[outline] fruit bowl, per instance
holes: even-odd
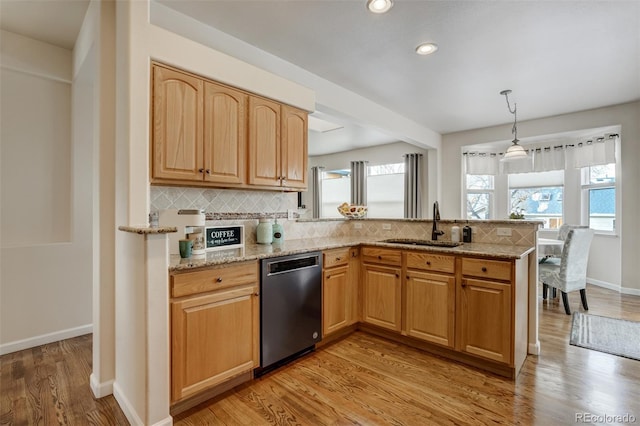
[[[339,213],[344,217],[354,219],[361,218],[365,216],[367,212],[368,207],[359,205],[351,205],[344,203],[337,208]]]

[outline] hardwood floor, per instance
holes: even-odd
[[[92,335],[86,335],[0,356],[0,425],[124,425],[129,424],[112,395],[95,400],[89,385],[92,357]]]
[[[378,425],[471,424],[502,424],[545,425],[576,424],[576,415],[587,413],[598,415],[632,415],[640,423],[640,362],[568,345],[571,317],[564,314],[561,300],[540,301],[541,357],[529,356],[518,378],[514,382],[364,333],[358,332],[261,378],[175,417],[175,425],[258,425],[267,424],[338,425],[355,424]],[[88,384],[91,358],[91,336],[73,339],[0,357],[2,378],[0,424],[79,424],[121,425],[127,423],[112,397],[93,400]],[[590,309],[588,313],[640,321],[640,297],[621,295],[613,291],[590,286],[587,291]],[[581,310],[578,292],[569,295],[572,310]]]

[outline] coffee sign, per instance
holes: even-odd
[[[225,249],[244,246],[243,234],[244,226],[240,225],[234,226],[209,226],[205,227],[206,245],[206,250],[214,250],[218,248],[225,248]]]

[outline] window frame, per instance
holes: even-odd
[[[472,176],[492,176],[492,187],[487,189],[468,188],[468,176],[471,174],[464,173],[463,196],[463,208],[464,218],[468,220],[477,220],[477,218],[469,218],[468,201],[468,197],[470,194],[474,194],[478,195],[487,194],[489,199],[488,202],[488,209],[487,218],[482,220],[491,220],[494,218],[495,210],[495,199],[497,180],[495,175],[471,175]]]
[[[581,184],[580,188],[581,202],[581,223],[586,224],[589,228],[594,230],[596,234],[605,235],[617,236],[619,227],[619,214],[620,208],[619,203],[618,170],[618,164],[617,163],[608,163],[614,166],[614,181],[601,182],[591,183],[591,168],[596,166],[589,166],[583,167],[580,171],[580,176]],[[593,189],[614,189],[615,193],[614,206],[615,210],[614,217],[614,225],[613,230],[596,229],[591,227],[590,202],[590,191]]]

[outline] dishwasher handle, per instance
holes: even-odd
[[[320,259],[320,254],[315,254],[289,259],[278,259],[267,263],[267,269],[268,275],[272,275],[289,272],[314,267],[321,267]]]

